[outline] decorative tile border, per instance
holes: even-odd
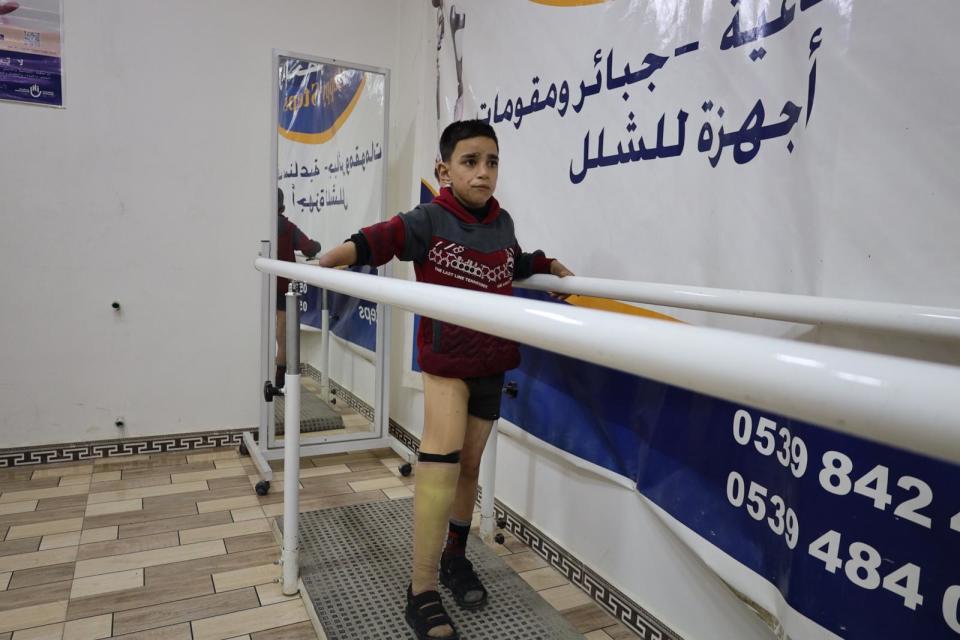
[[[683,639],[655,617],[596,574],[575,557],[499,501],[495,501],[495,515],[498,521],[505,519],[506,525],[505,529],[527,545],[576,586],[585,592],[601,607],[609,613],[618,621],[646,640],[681,640]],[[416,454],[419,448],[419,440],[391,418],[388,433]],[[478,488],[478,505],[482,494],[482,488]]]
[[[334,380],[330,379],[329,384],[331,396],[337,399],[338,402],[342,402],[372,423],[374,422],[374,411],[373,407],[358,397]],[[321,372],[314,367],[306,363],[301,363],[301,374],[306,375],[318,382],[321,382]]]
[[[0,449],[0,468],[53,463],[72,462],[112,457],[184,451],[222,447],[236,446],[241,444],[243,429],[224,431],[191,433],[168,436],[145,437],[137,439],[123,439],[11,449]]]

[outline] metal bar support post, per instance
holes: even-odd
[[[494,420],[481,460],[480,481],[482,487],[481,504],[480,538],[486,542],[492,543],[494,538],[495,524],[496,520],[494,507],[495,501],[495,484],[498,429],[498,421]]]
[[[328,403],[330,399],[330,381],[329,372],[330,368],[329,359],[330,333],[330,317],[328,295],[327,289],[323,289],[321,295],[321,348],[320,395],[322,400]]]
[[[286,345],[287,367],[284,384],[285,388],[284,427],[284,467],[283,546],[281,559],[282,569],[282,591],[284,595],[293,595],[298,592],[299,564],[298,529],[299,497],[300,376],[300,345],[299,296],[295,289],[295,283],[291,282],[285,295],[286,315]]]

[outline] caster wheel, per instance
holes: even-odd
[[[242,443],[239,446],[239,454],[243,456],[249,456],[249,451],[246,445]]]
[[[507,525],[507,521],[505,517],[500,517],[502,518],[498,518],[496,523],[498,528],[503,529],[505,529]]]
[[[504,544],[505,540],[505,536],[501,533],[496,534],[496,535],[494,539],[497,544]]]
[[[412,465],[409,463],[404,463],[399,466],[399,470],[402,476],[407,477],[411,475],[412,471]]]
[[[258,496],[263,496],[267,495],[270,489],[270,481],[259,481],[255,486],[255,490]]]

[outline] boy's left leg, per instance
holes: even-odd
[[[447,540],[441,560],[441,577],[443,582],[454,594],[459,605],[466,608],[481,607],[487,601],[487,593],[465,553],[477,492],[481,458],[494,422],[499,417],[500,401],[502,395],[503,375],[465,380],[470,392],[468,407],[469,414],[461,457],[461,464],[456,493],[452,508]]]
[[[477,496],[480,464],[483,452],[490,433],[492,429],[493,421],[480,418],[470,415],[468,419],[467,427],[460,459],[461,465],[456,495],[451,512],[451,521],[459,521],[467,524],[471,522]]]
[[[447,540],[441,558],[441,580],[453,593],[459,605],[465,608],[476,608],[484,605],[487,599],[487,592],[465,554],[477,494],[480,462],[485,445],[492,428],[493,421],[469,416],[460,462],[460,472],[450,518]]]

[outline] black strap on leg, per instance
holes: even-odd
[[[450,453],[444,454],[425,453],[421,450],[418,454],[418,462],[427,462],[448,463],[455,464],[460,462],[460,455],[461,451],[458,450]]]

